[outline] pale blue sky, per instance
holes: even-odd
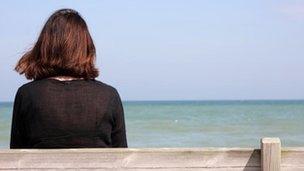
[[[263,0],[248,1],[224,0],[144,0],[73,1],[55,0],[49,1],[14,1],[1,2],[0,11],[0,101],[12,101],[18,87],[27,82],[24,78],[13,71],[14,66],[20,57],[35,41],[44,23],[51,13],[60,8],[73,8],[80,12],[87,22],[97,49],[97,63],[101,74],[98,79],[117,88],[123,100],[174,100],[243,99],[304,99],[304,1],[282,0],[267,1]]]

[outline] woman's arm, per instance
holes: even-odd
[[[121,100],[119,95],[117,91],[115,89],[115,94],[113,102],[113,110],[112,114],[114,123],[113,124],[111,135],[112,143],[112,147],[127,147],[127,141],[126,134],[125,121],[123,108]]]
[[[15,97],[14,103],[12,120],[11,131],[10,147],[11,149],[16,148],[25,148],[26,146],[24,131],[24,129],[22,117],[22,108],[21,110],[22,104],[22,94],[20,93],[20,89],[18,89],[18,90]]]

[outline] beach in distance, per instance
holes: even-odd
[[[242,101],[232,100],[214,101],[124,101],[123,104],[125,112],[127,135],[129,147],[259,147],[259,139],[263,137],[281,137],[282,145],[292,147],[299,146],[303,146],[304,142],[304,100],[246,100]],[[0,102],[0,148],[9,148],[9,142],[12,110],[13,106],[13,102]]]

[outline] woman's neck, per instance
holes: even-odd
[[[55,79],[61,81],[68,81],[77,80],[81,80],[84,78],[80,78],[68,76],[55,76],[53,77],[49,77],[49,79]]]

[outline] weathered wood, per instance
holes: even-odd
[[[179,171],[186,170],[246,170],[251,171],[260,170],[260,150],[235,148],[169,148],[147,149],[134,149],[131,148],[127,149],[75,149],[37,150],[0,150],[0,169],[15,170],[35,170],[33,169],[42,170],[62,169],[66,170],[70,169],[85,170],[105,170],[109,169],[120,170],[161,170],[165,171],[170,170],[175,170]]]
[[[32,170],[92,170],[101,171],[108,170],[145,171],[157,170],[160,171],[202,171],[206,170],[215,171],[239,171],[243,170],[248,171],[257,171],[262,169],[267,170],[274,170],[291,171],[304,170],[304,148],[283,148],[281,152],[281,148],[280,139],[266,138],[261,140],[261,146],[262,150],[249,148],[139,148],[117,149],[58,149],[46,150],[38,149],[0,150],[0,171],[5,170],[21,170],[25,171]]]
[[[280,171],[281,167],[280,165],[281,163],[281,143],[279,138],[262,138],[261,143],[261,161],[262,171]]]
[[[284,171],[291,171],[304,170],[304,147],[299,147],[301,148],[295,147],[291,148],[283,148],[281,152],[281,170]]]

